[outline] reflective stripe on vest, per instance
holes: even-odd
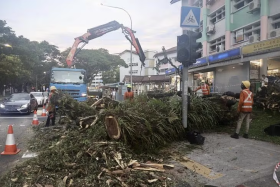
[[[244,98],[243,102],[243,106],[241,108],[243,109],[240,111],[245,112],[251,112],[252,110],[252,106],[253,102],[252,93],[249,89],[246,89],[242,90],[242,91]]]
[[[204,94],[208,94],[208,90],[206,85],[202,86],[201,87],[202,93]]]
[[[252,106],[242,106],[242,108],[252,108]]]
[[[247,95],[248,96],[244,99],[244,103],[252,103],[252,99],[251,95],[252,97],[252,92],[251,92],[247,90],[243,90],[243,93],[244,91]]]

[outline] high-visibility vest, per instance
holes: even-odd
[[[200,86],[202,91],[203,95],[209,95],[209,92],[206,84],[202,86]]]
[[[241,112],[252,112],[253,99],[253,95],[251,91],[249,89],[246,89],[242,90],[242,93],[244,97],[242,98],[244,98],[242,107],[241,108]]]

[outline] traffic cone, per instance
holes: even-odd
[[[32,125],[38,125],[39,123],[37,116],[37,112],[38,111],[34,110],[34,115],[32,123]]]
[[[45,104],[44,106],[43,104],[43,109],[41,117],[42,116],[46,116]]]
[[[12,125],[9,125],[7,137],[6,142],[5,148],[3,152],[2,151],[1,155],[14,155],[20,152],[20,149],[17,149],[17,147],[15,143],[15,137],[14,139],[13,129]]]

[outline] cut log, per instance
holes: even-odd
[[[113,116],[106,116],[105,119],[105,125],[108,136],[112,139],[118,140],[120,137],[120,130],[119,125],[115,117]]]

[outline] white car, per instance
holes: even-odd
[[[47,92],[43,92],[44,98],[44,104],[47,104],[48,103],[49,93]]]
[[[41,106],[45,103],[45,98],[43,92],[31,92],[31,93],[36,99],[38,103],[38,105],[42,105]]]

